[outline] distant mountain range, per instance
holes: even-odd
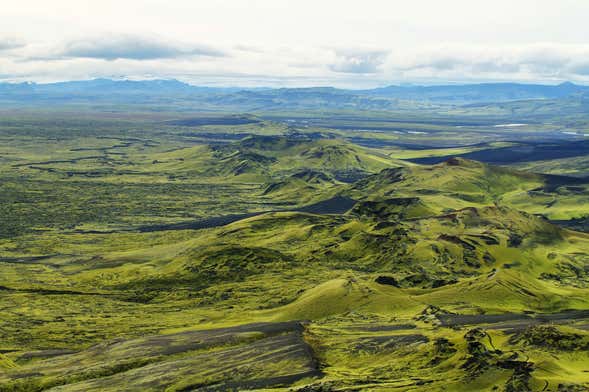
[[[532,99],[554,99],[586,94],[589,92],[589,86],[577,85],[569,82],[556,85],[524,84],[518,83],[495,83],[430,86],[392,86],[362,91],[369,95],[389,97],[411,100],[420,100],[424,99],[437,102],[493,102]]]
[[[101,79],[44,84],[30,83],[0,83],[0,105],[53,105],[102,104],[159,105],[166,107],[209,109],[248,110],[327,109],[349,109],[382,110],[409,107],[416,108],[415,103],[442,105],[461,105],[504,102],[523,100],[547,100],[569,98],[584,99],[589,96],[589,86],[577,85],[569,82],[555,85],[500,83],[428,86],[394,86],[365,90],[347,90],[328,87],[294,88],[260,88],[254,89],[203,87],[190,85],[176,80],[144,80],[140,81]]]

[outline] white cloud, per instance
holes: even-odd
[[[581,44],[540,43],[525,45],[499,45],[493,46],[471,45],[447,45],[435,48],[423,49],[408,54],[402,59],[392,57],[392,61],[385,64],[388,74],[399,73],[407,77],[420,75],[419,78],[446,79],[461,81],[476,80],[515,80],[530,81],[571,80],[584,81],[587,74],[584,70],[585,59],[589,58],[589,45]]]
[[[441,83],[451,81],[494,81],[509,80],[558,82],[567,79],[583,83],[589,79],[589,49],[585,42],[589,32],[589,4],[584,0],[532,0],[481,2],[462,0],[414,0],[410,2],[399,0],[296,0],[128,0],[123,2],[116,0],[20,0],[3,5],[2,31],[18,39],[0,39],[0,73],[5,80],[27,80],[48,81],[113,75],[133,77],[173,77],[199,84],[334,85],[348,87],[365,87],[401,82]]]
[[[123,59],[148,60],[152,59],[175,58],[189,56],[203,56],[222,57],[226,55],[221,51],[204,45],[196,45],[178,44],[164,41],[160,39],[145,37],[134,35],[124,35],[116,36],[110,35],[103,37],[78,39],[78,40],[66,43],[64,49],[57,55],[65,57],[91,58],[108,60]]]
[[[374,50],[370,51],[362,50],[341,50],[336,52],[337,58],[335,62],[328,67],[335,72],[366,74],[373,74],[379,72],[381,65],[385,62],[388,52],[383,50]]]
[[[0,37],[0,51],[7,51],[15,49],[22,48],[26,46],[26,42],[17,38],[13,37]]]

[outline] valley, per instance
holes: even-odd
[[[581,165],[568,163],[585,158],[584,150],[550,147],[559,154],[547,156],[543,146],[583,146],[584,141],[552,140],[533,129],[517,129],[527,136],[516,137],[509,128],[454,128],[442,123],[377,120],[400,130],[377,128],[367,114],[355,114],[350,130],[317,116],[317,123],[293,123],[274,116],[163,113],[121,114],[47,112],[44,116],[25,111],[5,115],[0,123],[0,163],[1,181],[0,282],[0,391],[296,390],[305,391],[383,390],[582,390],[589,385],[589,254],[589,237],[581,222],[589,216],[589,180]],[[424,127],[437,127],[441,143],[435,143],[437,133],[422,134]],[[471,144],[469,140],[480,136],[484,142]]]

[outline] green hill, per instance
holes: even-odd
[[[269,390],[328,391],[365,390],[475,391],[582,390],[588,386],[589,235],[555,226],[547,218],[583,215],[588,205],[586,185],[562,177],[534,174],[456,158],[437,165],[413,165],[390,158],[386,153],[337,139],[291,136],[250,136],[236,142],[160,150],[155,154],[138,155],[132,185],[118,186],[114,177],[88,182],[100,190],[111,180],[113,215],[128,211],[131,198],[138,215],[126,215],[134,224],[108,226],[109,230],[81,230],[76,218],[63,212],[64,227],[12,236],[0,242],[1,258],[0,315],[0,391],[161,391]],[[186,215],[175,217],[177,224],[160,224],[147,214],[146,205],[161,206],[163,217],[195,208],[201,221]],[[126,193],[128,189],[142,189],[144,178],[165,186],[158,192]],[[179,211],[164,203],[168,195],[179,195]],[[42,206],[74,206],[54,196]],[[83,189],[82,183],[65,179],[59,184]],[[81,208],[91,210],[95,197],[91,194]],[[344,200],[345,209],[327,208]]]
[[[386,169],[375,175],[359,181],[352,187],[350,194],[355,197],[371,199],[392,195],[406,197],[418,197],[426,204],[440,213],[447,210],[494,205],[504,205],[532,213],[544,215],[552,219],[567,219],[586,216],[589,212],[586,207],[589,201],[589,185],[581,183],[579,179],[536,174],[459,158],[453,158],[440,164]]]
[[[198,146],[155,155],[153,161],[159,172],[177,176],[195,175],[204,178],[217,178],[223,181],[269,181],[307,170],[318,171],[342,181],[349,182],[370,174],[376,173],[385,168],[411,165],[400,160],[395,160],[376,150],[362,147],[337,139],[319,139],[302,136],[250,136],[240,141],[219,146]]]

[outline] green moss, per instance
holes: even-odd
[[[583,217],[587,206],[585,184],[576,188],[550,183],[550,177],[458,159],[431,166],[409,164],[396,158],[475,151],[479,146],[439,151],[366,148],[342,139],[369,135],[361,132],[289,132],[284,125],[268,122],[234,126],[206,126],[198,139],[187,135],[187,130],[164,125],[162,116],[156,122],[96,121],[94,130],[85,122],[49,127],[57,141],[41,133],[36,122],[0,129],[2,160],[0,251],[0,332],[0,390],[188,390],[192,388],[336,390],[508,390],[580,388],[587,386],[586,314],[565,311],[589,309],[586,279],[589,236],[556,227],[536,213],[552,218]],[[346,213],[302,212],[298,207],[345,197],[359,201]],[[231,223],[195,229],[176,225],[232,214],[246,214]],[[198,146],[212,136],[237,138],[242,133],[258,134],[229,143]],[[537,313],[557,314],[568,326],[551,326]],[[271,334],[266,330],[294,320],[307,320]],[[389,135],[372,133],[373,140],[395,140]],[[448,136],[441,125],[430,125],[441,133],[431,140]],[[473,325],[458,322],[462,316],[474,317]],[[265,323],[235,333],[247,323]],[[495,315],[507,316],[507,321],[492,321]]]

